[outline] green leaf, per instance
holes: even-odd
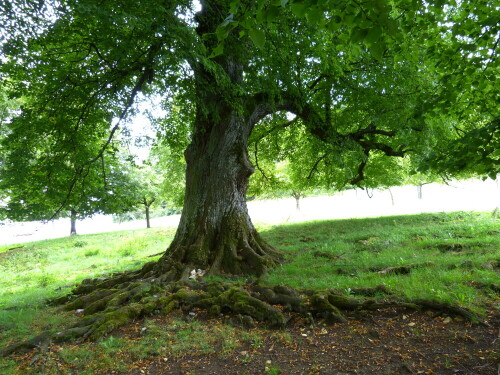
[[[352,30],[351,35],[351,41],[355,43],[356,43],[360,42],[364,40],[366,35],[367,35],[367,30],[359,28],[360,27],[356,27]]]
[[[382,29],[379,27],[374,27],[370,29],[369,29],[367,34],[365,37],[365,41],[371,44],[376,43],[381,38],[382,34]]]
[[[302,3],[303,2],[298,3],[295,2],[291,5],[291,9],[294,15],[295,15],[298,17],[304,17],[306,13],[307,8],[306,4]]]
[[[385,43],[379,42],[381,43],[375,43],[371,45],[370,45],[369,49],[371,53],[377,60],[381,60],[383,56],[383,54],[385,50]]]
[[[263,48],[265,44],[265,34],[262,30],[256,29],[249,29],[248,32],[250,37],[253,42],[259,49],[263,49]]]
[[[326,25],[326,29],[331,32],[335,32],[339,30],[340,29],[342,25],[340,20],[338,21],[334,19],[331,19]]]
[[[232,13],[227,17],[226,18],[222,24],[221,25],[222,27],[226,26],[231,23],[234,22],[234,14]]]
[[[222,54],[223,54],[224,48],[224,44],[222,43],[220,43],[213,49],[211,55],[210,54],[209,58],[213,58],[218,56]]]
[[[318,24],[322,22],[324,17],[323,16],[323,12],[317,7],[312,7],[312,8],[308,10],[306,16],[308,21],[312,23],[313,24]]]
[[[351,46],[351,51],[352,55],[356,58],[360,56],[362,52],[362,49],[360,45],[356,44],[355,44]]]
[[[272,6],[267,10],[266,15],[266,19],[268,23],[272,22],[279,17],[281,11],[279,7],[275,6]]]
[[[221,26],[219,26],[216,30],[215,35],[216,33],[217,39],[220,43],[221,42],[225,40],[228,34],[228,30],[227,27]]]
[[[236,13],[240,4],[240,0],[232,0],[230,4],[230,13]]]

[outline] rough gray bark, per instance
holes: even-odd
[[[254,170],[247,155],[247,141],[252,125],[251,121],[229,110],[227,115],[216,121],[212,122],[201,131],[196,132],[192,142],[185,154],[187,164],[185,201],[179,226],[172,244],[163,258],[159,260],[159,265],[169,265],[174,261],[187,266],[183,272],[195,269],[201,269],[211,273],[249,274],[260,275],[280,261],[279,251],[264,242],[253,226],[247,210],[246,195],[249,179]],[[203,121],[199,115],[197,122]]]

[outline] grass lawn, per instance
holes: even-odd
[[[314,222],[259,228],[266,240],[286,253],[287,262],[262,279],[262,284],[283,284],[302,289],[335,289],[344,294],[355,295],[354,288],[384,285],[396,296],[409,299],[422,298],[453,303],[467,308],[480,315],[498,307],[500,252],[500,221],[490,214],[457,212],[406,216]],[[11,342],[28,338],[41,331],[60,327],[77,319],[73,312],[63,312],[47,305],[44,300],[68,293],[74,285],[84,279],[100,277],[109,273],[136,268],[159,257],[149,257],[166,249],[175,234],[173,229],[147,229],[72,237],[0,247],[0,348]],[[153,355],[163,355],[167,358],[177,358],[187,351],[196,354],[225,355],[245,347],[258,346],[270,332],[260,329],[248,331],[226,324],[207,325],[197,320],[188,321],[175,316],[166,322],[152,318],[138,324],[144,334],[132,341],[114,334],[99,342],[64,346],[41,366],[26,367],[25,359],[21,356],[0,359],[0,374],[85,374],[125,372],[130,364]],[[277,340],[287,343],[290,339],[285,332],[272,332]]]

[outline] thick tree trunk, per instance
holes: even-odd
[[[277,264],[281,259],[278,251],[264,241],[254,228],[247,211],[246,196],[249,178],[254,171],[247,154],[247,141],[250,131],[250,125],[243,117],[234,113],[229,113],[217,123],[203,126],[201,118],[197,119],[197,129],[206,129],[195,133],[192,143],[185,152],[187,165],[185,201],[180,222],[175,238],[166,253],[159,262],[159,266],[167,267],[174,262],[179,265],[182,273],[181,278],[186,277],[191,269],[201,269],[210,273],[246,274],[261,275],[269,268]]]
[[[217,72],[200,63],[193,64],[197,95],[197,109],[192,142],[185,153],[187,166],[185,199],[181,219],[174,239],[166,253],[158,262],[156,271],[160,270],[164,279],[186,279],[194,268],[213,274],[221,273],[261,275],[282,260],[280,253],[262,239],[253,226],[247,210],[246,195],[249,178],[254,171],[247,154],[247,141],[251,131],[263,114],[252,101],[254,97],[241,95],[243,81],[243,67],[251,57],[239,39],[238,33],[227,36],[230,40],[224,53],[213,60],[221,69]],[[202,10],[195,15],[198,26],[196,30],[200,37],[214,33],[229,10],[229,2],[220,0],[201,0]],[[206,41],[208,50],[217,46],[216,38]]]
[[[77,213],[75,210],[71,210],[70,213],[71,227],[70,231],[70,235],[77,235],[76,228],[76,217]]]

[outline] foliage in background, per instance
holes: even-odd
[[[128,211],[132,205],[131,199],[132,187],[128,166],[129,162],[112,152],[107,152],[103,154],[99,163],[89,165],[82,180],[75,180],[68,189],[68,182],[73,174],[75,165],[66,161],[55,158],[45,159],[43,165],[34,165],[36,150],[26,149],[22,152],[10,154],[1,168],[0,190],[6,195],[5,206],[1,209],[7,218],[17,221],[49,220],[60,217],[72,216],[72,220],[90,217],[98,213],[108,214]]]
[[[162,158],[161,164],[153,154],[142,166],[136,166],[128,172],[131,182],[131,188],[128,193],[127,197],[131,203],[126,212],[120,213],[113,216],[118,222],[141,219],[146,219],[146,228],[150,228],[150,218],[180,214],[182,203],[180,201],[183,191],[183,183],[182,185],[183,174],[182,163],[178,164],[182,167],[176,170],[169,169],[169,165],[175,164],[175,161],[171,161],[168,156]],[[168,151],[168,147],[162,151]]]

